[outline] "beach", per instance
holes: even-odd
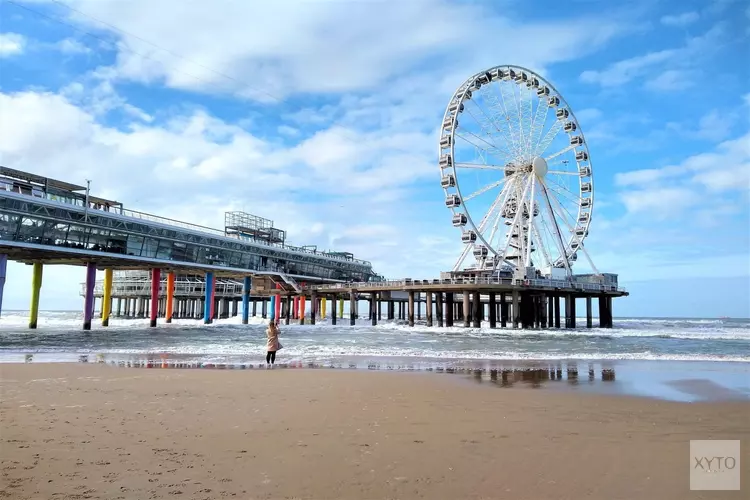
[[[1,496],[7,498],[207,498],[275,499],[280,498],[608,498],[741,498],[741,492],[689,491],[689,439],[742,439],[743,490],[750,485],[750,401],[684,403],[610,394],[534,389],[525,384],[503,389],[497,384],[473,382],[470,375],[326,369],[212,370],[121,368],[104,364],[0,364],[2,384]]]

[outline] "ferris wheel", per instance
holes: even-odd
[[[593,269],[597,271],[583,245],[589,230],[594,202],[593,173],[587,144],[573,112],[561,94],[540,76],[522,67],[501,65],[473,75],[457,88],[444,114],[439,143],[439,164],[446,205],[452,212],[452,224],[462,230],[463,251],[452,270],[457,271],[464,265],[470,269],[489,270],[511,270],[534,267],[569,276],[579,252],[583,252]],[[470,253],[476,259],[475,266],[464,264]]]

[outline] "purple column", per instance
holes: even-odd
[[[7,260],[7,255],[3,254],[0,254],[0,317],[2,313],[3,294],[4,286],[6,280]]]
[[[87,265],[85,298],[84,311],[84,319],[83,330],[90,330],[91,326],[94,309],[94,288],[96,277],[96,264],[92,262],[88,262]]]

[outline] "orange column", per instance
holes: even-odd
[[[171,323],[173,315],[173,309],[175,282],[175,276],[174,272],[169,272],[167,278],[167,287],[166,294],[167,292],[166,303],[166,323]]]

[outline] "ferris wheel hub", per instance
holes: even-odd
[[[532,160],[531,164],[532,170],[539,178],[544,178],[548,171],[548,167],[547,162],[543,157],[537,157]]]

